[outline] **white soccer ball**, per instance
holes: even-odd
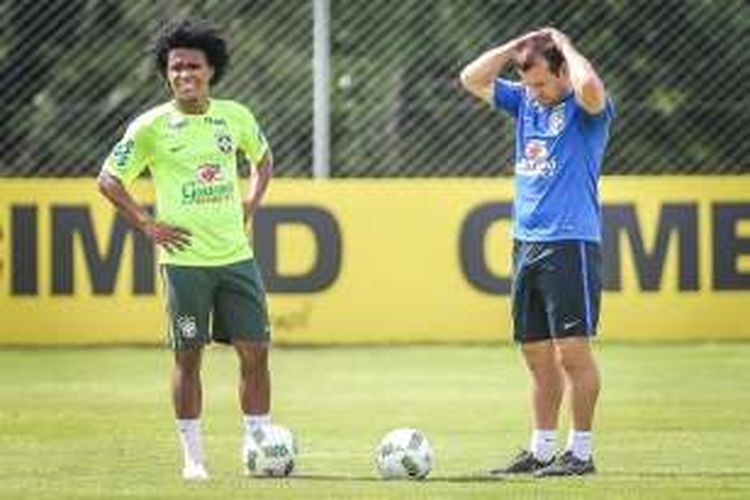
[[[247,439],[243,447],[243,459],[249,475],[264,477],[286,477],[294,471],[297,448],[293,434],[289,429],[276,425],[264,425],[253,431],[251,438]]]
[[[381,477],[385,479],[398,479],[402,478],[415,479],[424,479],[431,471],[433,460],[433,453],[430,445],[424,434],[418,430],[409,428],[400,428],[391,431],[382,439],[376,450],[376,464]]]

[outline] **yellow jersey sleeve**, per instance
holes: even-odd
[[[246,158],[252,163],[253,167],[257,167],[259,163],[266,154],[270,152],[270,148],[267,141],[254,116],[246,107],[242,106],[240,116],[240,136],[239,147],[243,152]]]
[[[145,120],[135,119],[128,127],[123,137],[114,147],[106,159],[102,168],[117,178],[126,186],[131,184],[144,170],[150,162],[151,158],[150,129]]]

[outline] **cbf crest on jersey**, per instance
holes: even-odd
[[[217,146],[222,153],[227,154],[231,154],[234,150],[234,146],[232,138],[228,133],[224,132],[217,132],[215,136]]]
[[[549,116],[548,121],[548,129],[549,133],[553,135],[557,135],[563,130],[565,123],[565,108],[564,104],[558,106],[553,109]]]

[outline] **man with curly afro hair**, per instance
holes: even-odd
[[[270,422],[270,377],[268,363],[270,328],[265,291],[253,254],[246,226],[260,203],[272,176],[273,162],[269,145],[250,109],[239,103],[210,97],[211,87],[222,79],[229,62],[227,43],[214,28],[200,20],[190,19],[169,23],[160,31],[153,48],[156,68],[167,84],[172,99],[135,117],[102,166],[98,181],[100,191],[132,225],[141,231],[160,248],[160,265],[165,289],[169,341],[174,353],[172,396],[177,428],[184,455],[183,478],[190,480],[207,479],[200,420],[202,407],[201,361],[204,346],[213,341],[232,345],[239,356],[239,396],[245,432],[243,454],[254,430]],[[155,217],[129,194],[130,184],[148,168],[156,190],[156,213]],[[253,165],[249,186],[243,194],[237,166],[238,151]]]

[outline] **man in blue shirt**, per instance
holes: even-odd
[[[598,182],[614,109],[601,80],[591,64],[573,45],[567,36],[555,28],[546,28],[523,35],[481,55],[461,72],[461,82],[470,93],[511,115],[515,120],[515,174],[513,274],[512,306],[515,341],[519,343],[531,376],[534,426],[529,446],[506,466],[491,473],[533,473],[537,476],[581,475],[595,472],[592,450],[592,423],[600,385],[598,368],[590,347],[590,340],[596,333],[601,292],[600,267],[600,210]],[[559,410],[567,382],[573,423],[564,452],[556,454],[556,432]],[[520,83],[498,77],[511,63],[519,70]]]

